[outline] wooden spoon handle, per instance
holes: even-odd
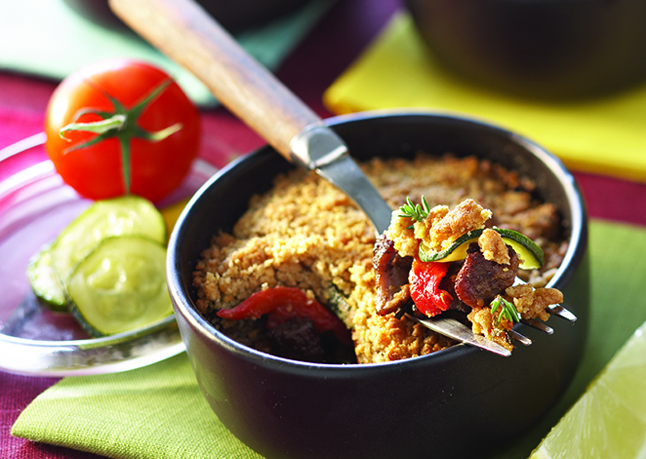
[[[222,26],[192,0],[110,0],[110,6],[117,16],[158,49],[190,71],[208,86],[217,99],[259,134],[282,155],[291,161],[289,142],[308,124],[320,122],[320,118],[281,83],[265,68],[249,55]]]

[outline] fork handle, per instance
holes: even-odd
[[[117,16],[158,49],[190,71],[208,87],[218,100],[258,133],[282,155],[291,162],[289,142],[308,125],[321,122],[320,118],[266,69],[245,51],[225,29],[193,0],[110,0],[110,6]]]

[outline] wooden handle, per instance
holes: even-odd
[[[271,73],[248,54],[222,26],[192,0],[110,0],[110,8],[135,31],[161,51],[187,69],[206,84],[219,101],[253,129],[280,153],[291,161],[289,143],[293,137],[309,124],[321,121],[319,117],[274,77]]]

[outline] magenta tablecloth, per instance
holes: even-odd
[[[277,73],[280,79],[319,114],[324,117],[330,116],[321,103],[323,91],[351,64],[399,6],[398,0],[340,0],[286,61]],[[12,424],[19,414],[37,395],[57,381],[53,378],[39,378],[20,376],[0,372],[0,457],[9,459],[76,458],[97,457],[68,449],[33,443],[11,437],[9,433]],[[9,73],[0,73],[0,149],[41,131],[45,108],[56,83]],[[646,225],[646,184],[636,183],[575,172],[587,200],[591,217],[608,219]],[[243,154],[263,144],[263,140],[222,108],[203,111],[204,138],[200,155],[217,166],[222,166],[233,156]],[[39,161],[46,158],[43,148],[35,148],[23,161]],[[6,163],[0,171],[0,179],[11,172],[8,168],[22,165]]]

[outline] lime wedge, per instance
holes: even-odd
[[[533,452],[529,459],[557,459],[598,458],[629,459],[645,457],[646,451],[646,323],[641,326],[590,385],[587,390],[543,440]]]

